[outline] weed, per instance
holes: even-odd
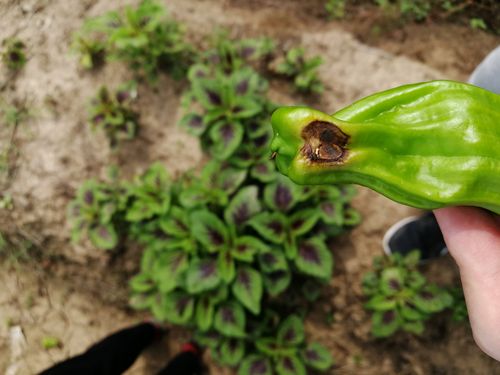
[[[138,116],[136,112],[131,109],[131,103],[137,98],[136,84],[132,82],[122,86],[113,93],[110,93],[106,87],[101,87],[96,97],[92,100],[89,115],[89,122],[93,130],[98,129],[102,130],[108,139],[111,147],[116,147],[121,141],[133,139],[136,135],[138,130]]]
[[[328,18],[331,20],[336,19],[340,19],[344,18],[345,14],[345,4],[346,0],[327,0],[326,5],[325,3],[325,8],[328,14]]]
[[[80,56],[79,64],[85,69],[91,69],[95,68],[99,66],[104,62],[105,54],[105,50],[106,46],[104,42],[96,39],[92,39],[79,34],[75,34],[71,49]]]
[[[306,93],[315,93],[320,94],[323,90],[323,86],[317,74],[317,69],[323,63],[322,58],[318,56],[308,59],[305,56],[305,50],[300,47],[296,47],[289,50],[286,54],[284,61],[276,66],[276,73],[293,79],[294,85],[299,92]]]
[[[41,341],[41,345],[43,349],[48,350],[56,348],[61,347],[61,341],[57,338],[53,336],[44,336]]]
[[[8,69],[15,72],[20,70],[23,68],[27,61],[25,53],[26,47],[24,43],[20,40],[14,37],[5,39],[2,43],[4,49],[1,56],[4,64]]]
[[[152,0],[143,0],[137,8],[127,7],[121,12],[114,11],[87,21],[78,36],[82,53],[81,62],[88,65],[90,57],[89,52],[94,56],[96,49],[100,52],[100,46],[104,45],[107,59],[124,61],[141,76],[145,77],[150,83],[155,83],[160,72],[165,71],[172,74],[174,78],[183,78],[193,57],[193,49],[184,39],[184,32],[182,26],[168,16],[165,8],[160,4]]]
[[[424,322],[434,314],[450,307],[453,302],[453,297],[443,288],[428,283],[424,276],[416,269],[420,258],[419,250],[415,250],[403,257],[398,252],[388,257],[378,257],[374,259],[373,271],[366,274],[363,279],[363,292],[369,299],[365,305],[366,309],[373,311],[372,320],[372,332],[375,337],[387,337],[401,329],[414,334],[421,334],[424,330]]]

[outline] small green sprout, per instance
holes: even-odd
[[[76,52],[80,57],[79,61],[81,66],[85,69],[92,69],[100,66],[104,62],[105,54],[105,43],[97,39],[93,39],[79,34],[76,34],[74,38],[72,45],[72,50]]]
[[[41,345],[43,349],[48,350],[61,347],[62,345],[61,341],[56,337],[52,336],[45,336],[47,337],[43,337],[41,341]]]
[[[345,14],[345,0],[327,0],[326,5],[325,3],[325,8],[328,14],[328,18],[331,20],[336,19],[340,19],[344,18]]]

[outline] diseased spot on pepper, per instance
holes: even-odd
[[[312,162],[319,163],[342,163],[347,154],[346,145],[350,137],[344,133],[334,124],[323,121],[313,121],[304,128],[301,135],[305,142],[304,146],[302,147],[301,152],[304,156]]]

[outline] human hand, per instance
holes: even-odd
[[[500,362],[500,217],[481,209],[472,207],[449,207],[435,210],[434,212],[442,232],[449,251],[455,260],[459,268],[470,321],[475,341],[484,352]]]

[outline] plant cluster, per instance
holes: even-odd
[[[2,45],[4,49],[1,56],[3,62],[6,67],[10,70],[15,72],[20,70],[23,68],[27,61],[25,53],[26,46],[25,46],[24,42],[16,38],[13,37],[3,40]]]
[[[301,47],[296,47],[290,49],[286,54],[284,60],[275,67],[275,72],[279,74],[293,79],[294,85],[297,91],[304,93],[315,93],[319,94],[323,91],[324,87],[317,74],[317,68],[324,62],[320,56],[316,56],[309,59],[305,57],[305,50]]]
[[[92,99],[89,114],[89,122],[93,130],[99,129],[103,131],[108,139],[111,146],[115,147],[123,140],[129,140],[134,138],[138,131],[138,114],[131,108],[131,104],[137,97],[136,83],[132,82],[122,86],[112,93],[104,86],[100,88],[95,98]]]
[[[153,0],[143,0],[137,8],[127,7],[121,12],[113,11],[99,17],[86,21],[81,32],[75,36],[75,48],[81,52],[81,62],[84,67],[92,67],[104,52],[108,59],[124,61],[135,71],[150,82],[155,82],[159,73],[163,71],[170,73],[176,78],[183,77],[192,59],[193,48],[185,41],[183,26],[168,16],[165,7]]]
[[[398,253],[385,257],[375,257],[373,264],[373,271],[366,274],[363,280],[363,292],[369,299],[365,305],[366,309],[373,311],[372,320],[372,332],[375,337],[387,337],[400,330],[420,335],[425,330],[424,322],[434,314],[442,311],[452,306],[454,300],[451,294],[444,288],[429,283],[423,275],[416,269],[420,259],[420,253],[417,249],[404,256]]]
[[[341,19],[345,16],[345,12],[346,0],[328,0],[325,4],[325,10],[326,10],[328,14],[328,18],[331,20],[336,19]]]

